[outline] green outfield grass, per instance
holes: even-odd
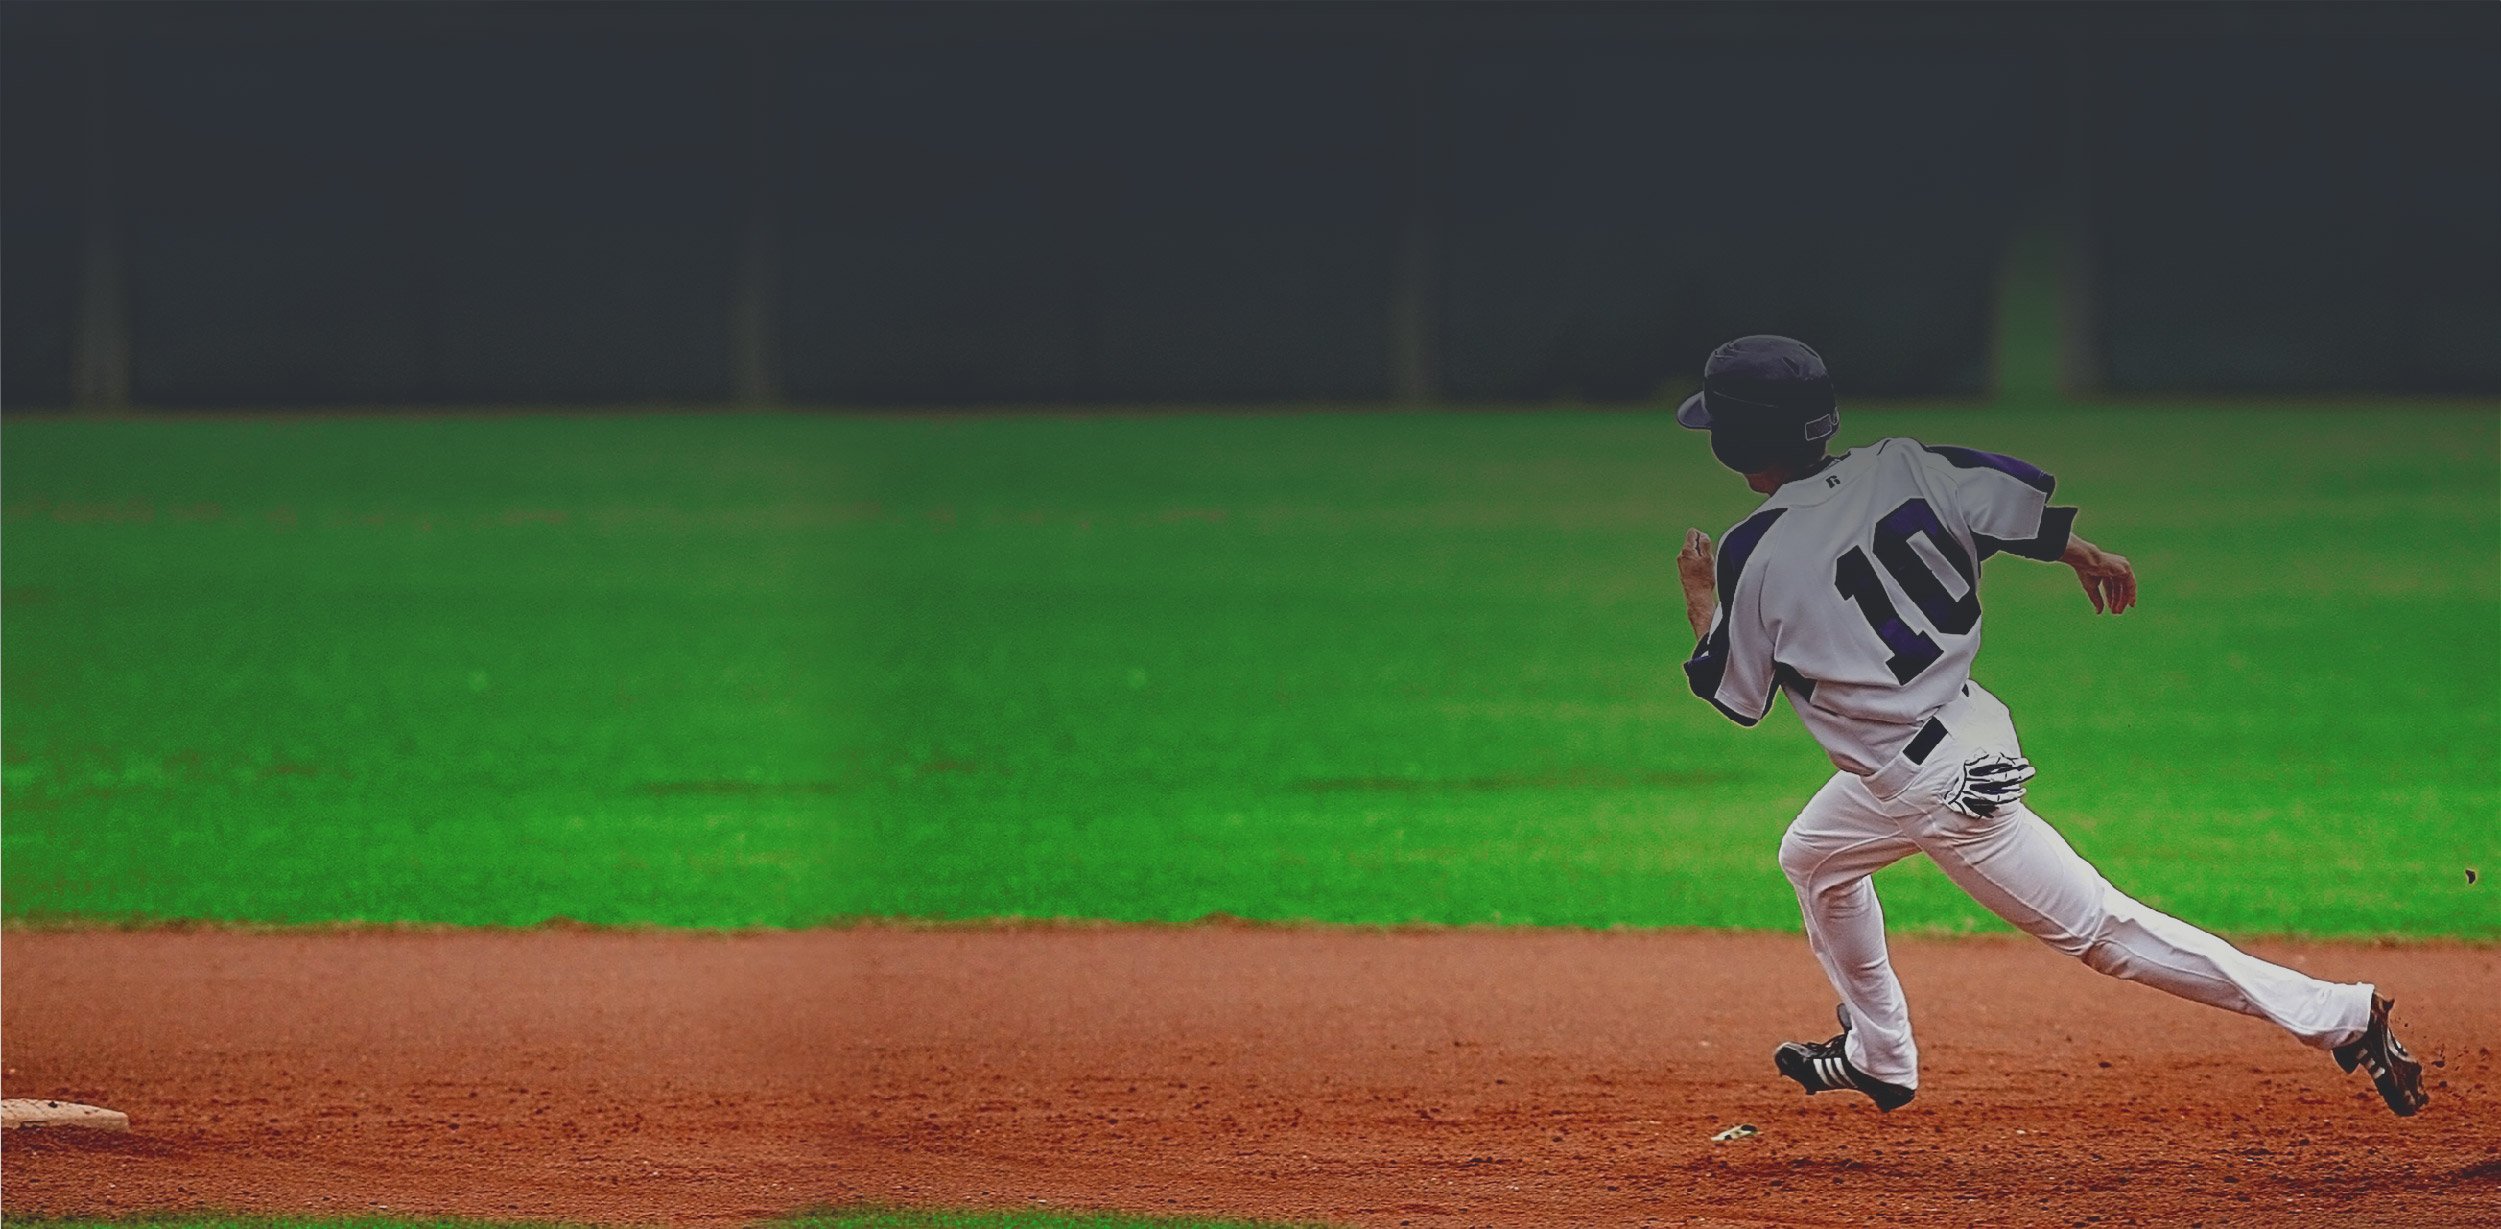
[[[1772,859],[1780,829],[1830,769],[1788,713],[1740,731],[1683,691],[1684,628],[1671,557],[1686,524],[1725,529],[1755,498],[1661,415],[1552,412],[1472,415],[486,416],[87,421],[13,418],[5,425],[5,909],[9,919],[803,924],[868,916],[1294,919],[1795,928],[1795,905]],[[2083,531],[2139,563],[2145,605],[2123,619],[2095,619],[2066,570],[2003,557],[1987,565],[1988,637],[1977,676],[2012,704],[2040,773],[2032,800],[2119,883],[2162,907],[2234,932],[2501,936],[2501,884],[2466,885],[2465,867],[2501,875],[2501,413],[2485,408],[2143,406],[2068,410],[1850,411],[1846,442],[1899,433],[2014,452],[2057,471]],[[1996,928],[1921,863],[1885,873],[1888,916],[1910,928]]]

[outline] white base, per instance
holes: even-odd
[[[77,1127],[127,1133],[130,1129],[129,1119],[125,1113],[100,1107],[63,1101],[32,1099],[0,1099],[0,1128],[12,1129],[25,1128]]]

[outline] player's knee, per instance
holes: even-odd
[[[2106,975],[2121,978],[2129,978],[2131,967],[2131,951],[2120,941],[2125,927],[2120,919],[2104,911],[2089,932],[2081,938],[2081,950],[2073,953],[2088,967]]]
[[[1810,887],[1812,877],[1824,860],[1824,854],[1793,828],[1785,833],[1779,847],[1778,858],[1781,868],[1792,884],[1803,891]]]
[[[2096,939],[2087,946],[2080,956],[2083,963],[2096,971],[2109,976],[2124,978],[2126,974],[2125,951],[2115,944],[2103,939]]]

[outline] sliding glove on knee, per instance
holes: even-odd
[[[1991,818],[2012,809],[2024,796],[2026,783],[2037,774],[2034,768],[2025,758],[1989,751],[1973,757],[1961,766],[1959,778],[1948,791],[1946,806],[1959,813],[1976,818]]]

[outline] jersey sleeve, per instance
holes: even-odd
[[[2055,477],[2024,461],[2009,456],[1961,447],[1922,445],[1933,460],[1931,469],[1952,493],[1956,511],[1968,527],[1981,558],[2001,552],[2044,561],[2056,561],[2068,546],[2077,509],[2047,504],[2056,484]]]
[[[1710,628],[1684,666],[1692,691],[1739,725],[1754,726],[1768,713],[1777,677],[1774,645],[1763,608],[1763,578],[1759,572],[1749,576],[1747,566],[1765,534],[1786,509],[1767,509],[1749,518],[1725,534],[1717,556],[1716,583],[1719,600]]]

